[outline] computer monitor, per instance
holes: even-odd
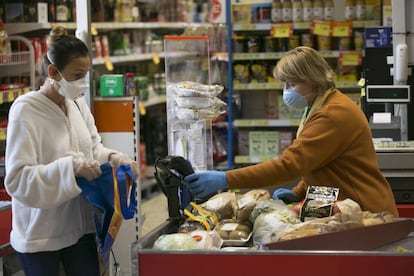
[[[366,85],[366,101],[374,103],[409,103],[411,100],[410,85]]]

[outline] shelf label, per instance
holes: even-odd
[[[160,63],[160,59],[158,53],[156,52],[152,52],[152,60],[154,64],[158,64]]]
[[[291,23],[282,23],[278,24],[273,24],[271,25],[270,34],[272,37],[279,38],[289,38],[293,33],[293,24]]]
[[[144,103],[141,101],[139,101],[138,108],[139,106],[139,111],[140,115],[145,116],[146,114],[146,109]]]
[[[362,61],[362,55],[360,51],[348,51],[344,52],[340,52],[339,59],[339,64],[347,66],[352,66],[361,65]]]
[[[334,22],[332,25],[332,36],[335,37],[347,37],[352,36],[352,23],[350,22]]]
[[[316,35],[330,36],[332,32],[332,22],[330,21],[314,20],[312,23],[312,32],[315,36]]]
[[[7,94],[7,102],[11,102],[14,101],[15,97],[14,92],[13,90],[9,90]]]
[[[93,26],[91,26],[90,32],[91,30],[91,35],[94,36],[98,35],[98,33],[97,29]]]
[[[0,140],[4,141],[5,139],[6,141],[6,129],[4,128],[0,128]]]
[[[105,66],[108,71],[113,71],[114,68],[109,56],[105,56],[104,59]]]

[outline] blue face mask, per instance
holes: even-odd
[[[299,109],[308,106],[308,102],[305,96],[302,95],[292,89],[284,88],[283,91],[283,99],[285,103],[288,107],[295,108]]]

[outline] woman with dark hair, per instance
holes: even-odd
[[[276,65],[273,71],[274,77],[284,85],[283,94],[283,100],[288,107],[304,109],[304,113],[297,132],[296,140],[280,154],[279,158],[247,167],[230,170],[226,172],[215,171],[197,172],[186,177],[190,192],[198,198],[203,198],[222,189],[256,188],[263,187],[278,186],[299,179],[299,183],[291,190],[282,188],[277,189],[273,195],[273,199],[281,199],[287,203],[304,200],[308,186],[325,186],[339,188],[339,200],[349,198],[360,204],[362,210],[377,212],[387,211],[398,217],[395,201],[389,184],[378,168],[377,160],[372,138],[371,131],[365,116],[361,110],[350,98],[339,91],[335,86],[333,70],[319,52],[310,47],[300,46],[285,53]]]
[[[13,219],[10,239],[11,245],[17,254],[27,275],[59,275],[59,268],[61,263],[67,275],[100,275],[95,233],[95,224],[92,218],[92,205],[81,195],[81,191],[75,179],[81,177],[92,181],[101,175],[100,164],[110,162],[114,165],[129,164],[136,175],[138,170],[136,162],[123,154],[111,149],[105,148],[97,131],[93,117],[83,95],[88,89],[87,77],[91,64],[88,48],[81,40],[67,33],[63,27],[56,27],[50,33],[47,53],[44,58],[44,67],[47,77],[38,91],[32,91],[17,98],[10,108],[7,134],[5,187],[12,198],[12,207]]]

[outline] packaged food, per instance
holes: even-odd
[[[202,204],[200,206],[216,214],[220,220],[225,219],[230,219],[233,217],[234,213],[233,211],[235,202],[236,200],[236,196],[234,192],[223,192],[216,195],[215,195],[208,200]]]
[[[175,95],[182,97],[214,97],[218,95],[223,91],[224,87],[219,85],[208,85],[190,81],[184,81],[174,84],[171,85],[171,88]]]
[[[250,79],[249,66],[247,63],[236,63],[233,65],[234,77],[234,81],[240,83],[248,83]]]
[[[307,190],[306,196],[303,204],[300,211],[300,217],[301,221],[306,221],[311,219],[324,217],[331,216],[333,211],[334,203],[337,200],[339,192],[339,188],[332,187],[318,186],[309,186]]]
[[[252,233],[252,229],[251,225],[248,221],[242,222],[238,222],[234,220],[223,220],[216,226],[215,230],[223,240],[223,245],[227,246],[231,245],[235,246],[236,245],[240,246],[246,244],[250,240]]]
[[[246,193],[241,195],[237,195],[237,197],[235,207],[235,216],[237,221],[239,222],[243,222],[249,219],[249,217],[251,213],[256,205],[258,201],[271,199],[270,198],[270,194],[268,190],[262,189],[257,189],[246,192]]]

